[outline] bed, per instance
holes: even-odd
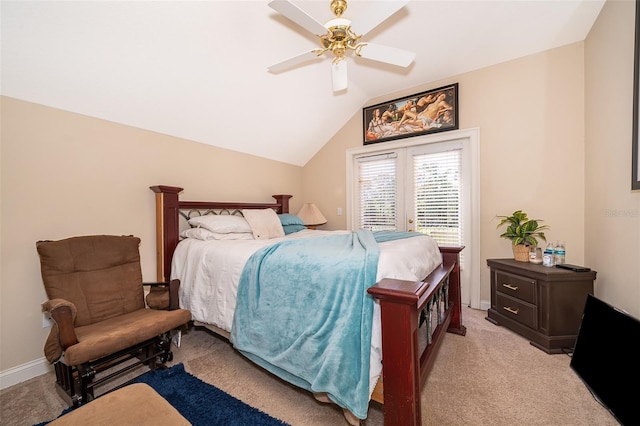
[[[379,325],[380,341],[381,373],[374,390],[371,384],[370,398],[384,405],[385,425],[421,425],[420,390],[433,364],[446,331],[464,336],[467,330],[462,324],[461,312],[459,255],[463,247],[435,247],[439,254],[438,263],[428,267],[423,280],[403,280],[392,278],[381,278],[366,291],[376,299],[373,323]],[[209,214],[219,215],[224,214],[231,215],[252,209],[259,210],[271,209],[278,214],[289,214],[289,195],[273,195],[275,202],[265,203],[185,201],[178,198],[183,188],[159,185],[150,187],[156,196],[157,250],[158,279],[169,279],[178,268],[177,264],[187,262],[181,252],[192,252],[202,244],[186,242],[177,250],[180,237],[189,226],[187,222],[191,217]],[[229,329],[228,323],[205,317],[201,318],[200,324],[227,337]],[[294,236],[306,241],[320,234],[334,231],[315,231],[305,230]],[[180,287],[187,289],[192,285],[184,281]],[[374,350],[371,354],[371,366],[375,365]],[[305,233],[320,233],[306,239]],[[381,258],[390,259],[381,248]],[[182,276],[183,281],[192,280],[186,275]],[[397,243],[384,242],[380,247]],[[253,243],[261,248],[265,243]],[[190,294],[184,293],[184,299],[190,298]],[[186,251],[191,244],[194,248]]]

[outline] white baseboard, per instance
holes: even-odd
[[[53,371],[52,367],[46,359],[43,356],[42,358],[17,366],[4,371],[0,372],[0,390],[4,389],[38,376]]]
[[[485,311],[489,309],[491,306],[491,302],[486,300],[482,300],[480,303],[480,309]]]

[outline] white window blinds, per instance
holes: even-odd
[[[439,245],[464,246],[461,256],[461,300],[475,308],[481,308],[479,282],[480,273],[479,168],[479,128],[468,130],[444,132],[350,149],[347,153],[347,197],[348,207],[347,230],[361,229],[411,231],[431,234]]]
[[[416,217],[416,231],[431,235],[439,245],[462,245],[463,237],[461,210],[461,184],[462,162],[462,149],[457,149],[448,151],[413,155],[414,210]]]
[[[372,231],[385,230],[396,230],[398,206],[397,201],[397,156],[394,152],[366,157],[357,158],[358,170],[358,181],[359,203],[358,228],[363,229],[368,229]]]

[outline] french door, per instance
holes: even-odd
[[[473,146],[477,140],[465,133],[456,135],[452,133],[448,136],[412,138],[416,141],[383,144],[379,147],[372,146],[348,151],[348,173],[347,173],[350,190],[348,196],[348,229],[393,230],[425,233],[433,237],[439,245],[466,246],[461,255],[462,302],[480,309],[479,290],[479,248],[477,220],[478,209],[477,194],[477,165],[473,162],[477,153]]]

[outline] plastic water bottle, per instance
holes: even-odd
[[[552,243],[548,243],[547,247],[546,247],[542,257],[543,259],[543,266],[550,267],[556,266],[555,265],[554,247]]]
[[[566,255],[565,246],[565,242],[559,240],[556,244],[555,248],[554,249],[554,260],[556,265],[565,263],[565,253]]]

